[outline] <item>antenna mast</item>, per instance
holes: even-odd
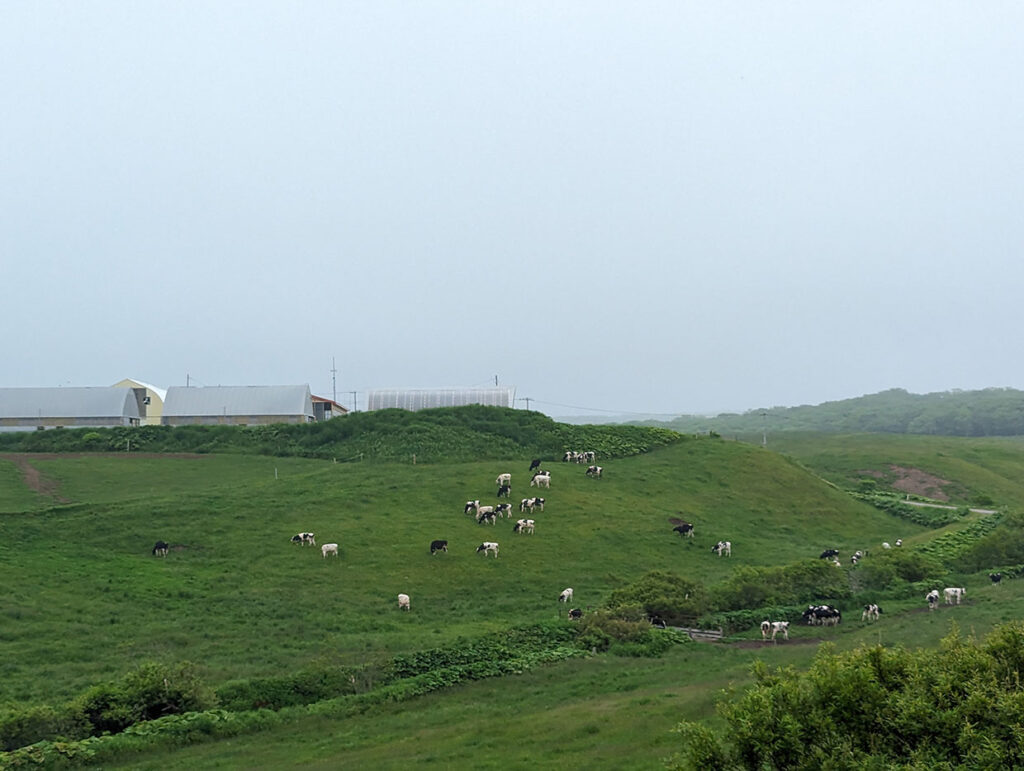
[[[332,398],[335,403],[337,403],[336,380],[336,366],[335,359],[336,358],[332,357],[332,367],[331,371],[332,375]]]

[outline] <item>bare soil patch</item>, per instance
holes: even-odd
[[[952,483],[946,480],[918,469],[891,465],[890,470],[896,477],[892,483],[892,487],[905,492],[947,502],[949,497],[944,488]]]
[[[13,463],[22,475],[23,483],[33,491],[51,498],[58,503],[70,503],[71,501],[59,494],[59,486],[56,481],[44,476],[29,462],[29,458],[40,459],[47,457],[41,454],[37,455],[17,454],[2,454],[0,457]]]

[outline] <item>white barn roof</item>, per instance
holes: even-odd
[[[398,408],[413,411],[421,409],[479,404],[491,406],[513,407],[515,389],[511,387],[494,387],[492,388],[450,388],[428,389],[385,389],[373,390],[368,393],[368,410],[391,408]]]
[[[107,387],[59,387],[55,388],[0,388],[0,417],[11,418],[103,418],[139,417],[138,405],[133,392],[125,388]]]
[[[164,418],[200,416],[255,416],[259,415],[274,416],[313,416],[312,401],[308,385],[293,386],[247,386],[189,387],[173,386],[168,389],[162,412]]]

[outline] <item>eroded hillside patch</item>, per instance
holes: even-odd
[[[29,461],[29,456],[25,454],[4,454],[0,457],[14,464],[21,474],[24,484],[33,491],[51,498],[58,503],[70,503],[70,500],[60,495],[57,481],[44,475],[34,466]]]
[[[950,481],[916,468],[890,465],[889,469],[895,477],[891,484],[893,488],[912,494],[942,501],[949,501],[949,496],[944,489],[953,484]]]

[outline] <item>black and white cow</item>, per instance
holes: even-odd
[[[478,553],[483,552],[486,557],[487,552],[492,552],[496,559],[498,556],[499,544],[496,542],[483,542],[477,547],[476,552]]]
[[[509,498],[510,497],[511,487],[507,484],[503,484],[498,488],[497,493],[497,497],[500,498],[504,497]]]
[[[448,550],[448,544],[447,540],[433,540],[430,545],[430,552],[432,556],[439,551],[444,551],[446,554]]]
[[[542,512],[544,509],[545,499],[540,497],[532,497],[534,498],[522,499],[520,506],[520,512],[523,513],[527,511],[532,512],[538,507]]]
[[[159,539],[155,544],[152,550],[152,555],[155,556],[166,557],[169,550],[169,544]]]
[[[568,587],[562,591],[559,596],[559,601],[569,603],[573,598],[574,593],[572,587]]]
[[[948,587],[944,589],[944,594],[945,604],[954,604],[959,605],[966,593],[966,589],[962,587]]]
[[[512,514],[513,510],[512,504],[506,502],[506,503],[497,504],[494,508],[494,511],[497,516],[510,518]]]
[[[494,483],[499,486],[503,486],[507,485],[510,486],[511,482],[511,473],[503,473],[499,474]]]
[[[483,506],[478,509],[476,516],[476,523],[481,524],[487,522],[493,525],[496,525],[496,515],[494,507],[489,506]]]
[[[803,620],[810,625],[830,626],[835,625],[841,622],[841,612],[837,609],[828,605],[819,605],[817,606],[809,606],[802,615]]]
[[[694,535],[694,524],[684,522],[673,528],[673,532],[678,532],[682,537],[692,538]]]
[[[303,532],[295,535],[290,538],[292,543],[298,543],[302,545],[316,545],[314,534],[313,532]]]
[[[718,556],[731,556],[731,542],[727,541],[719,541],[716,545],[711,548],[712,552],[718,554]]]
[[[881,612],[881,608],[876,604],[871,603],[864,606],[862,614],[862,621],[877,621]]]
[[[550,472],[539,473],[539,472],[534,474],[533,478],[531,479],[530,486],[534,486],[548,488],[550,488]]]
[[[839,552],[837,549],[825,549],[819,556],[820,559],[833,559],[839,556]]]
[[[997,584],[1001,581],[1003,577],[1001,573],[989,573],[989,577],[993,584]]]
[[[583,611],[579,608],[574,608],[569,610],[568,615],[569,620],[579,620],[583,615]]]
[[[926,596],[926,600],[929,607],[929,611],[933,611],[938,607],[940,596],[938,589],[932,589]]]
[[[464,514],[475,513],[478,508],[479,508],[480,504],[479,500],[466,501],[464,509]]]
[[[603,473],[603,467],[595,465],[590,465],[586,471],[586,475],[593,478],[601,478]]]
[[[526,533],[533,534],[535,531],[535,523],[533,519],[519,519],[515,525],[513,532],[516,533]]]

